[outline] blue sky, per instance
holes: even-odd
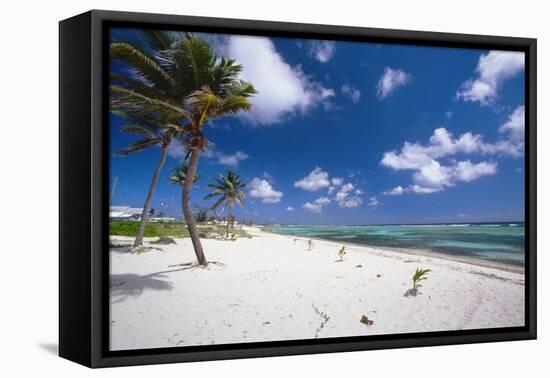
[[[425,223],[524,220],[524,56],[520,53],[491,51],[292,39],[217,35],[203,35],[221,54],[238,60],[244,67],[243,78],[253,83],[258,91],[250,113],[218,120],[206,126],[205,133],[214,146],[200,161],[199,170],[202,175],[192,196],[192,204],[208,206],[211,202],[203,200],[209,180],[229,167],[239,173],[249,184],[244,209],[235,208],[237,217],[263,223],[334,224]],[[160,149],[156,148],[123,157],[114,157],[114,152],[136,139],[120,131],[125,119],[110,115],[111,151],[111,183],[118,178],[112,201],[114,205],[142,207],[154,168],[160,157]],[[153,204],[154,209],[179,217],[181,189],[167,181],[171,168],[181,160],[184,152],[180,145],[174,143],[161,175]],[[112,30],[112,38],[139,41],[134,30]],[[112,71],[123,71],[126,67],[114,61]]]

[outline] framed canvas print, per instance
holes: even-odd
[[[536,41],[531,39],[100,11],[92,11],[60,22],[60,356],[91,367],[144,364],[530,339],[536,338]]]

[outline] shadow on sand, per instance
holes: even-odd
[[[171,282],[161,279],[167,277],[167,273],[177,272],[193,268],[193,266],[188,266],[181,268],[168,270],[152,273],[147,275],[127,274],[110,274],[110,290],[111,298],[122,296],[139,296],[146,290],[153,290],[157,291],[173,289],[173,285]]]
[[[163,290],[172,290],[173,286],[171,282],[165,281],[161,279],[154,278],[152,275],[142,276],[135,274],[112,274],[110,277],[110,292],[112,297],[117,296],[139,296],[146,290],[154,290],[158,291]],[[156,276],[160,278],[166,277],[165,275],[157,274]]]

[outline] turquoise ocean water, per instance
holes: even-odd
[[[475,258],[520,266],[524,266],[525,246],[525,231],[524,222],[516,223],[489,223],[417,225],[374,225],[352,226],[316,226],[294,225],[280,225],[266,227],[266,231],[289,235],[317,238],[372,246],[427,250],[451,256]]]

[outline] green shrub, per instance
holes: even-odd
[[[189,235],[184,223],[178,222],[149,222],[146,224],[144,236],[147,237],[159,237],[163,236],[178,237],[188,237]],[[126,236],[133,237],[137,235],[139,226],[139,222],[135,221],[112,221],[110,224],[109,234],[115,236]]]
[[[144,236],[147,237],[158,237],[165,236],[179,238],[185,238],[190,236],[186,226],[184,222],[149,222],[146,224]],[[122,236],[135,237],[137,234],[139,226],[139,222],[135,221],[111,221],[109,226],[109,232],[111,236]],[[199,237],[202,238],[214,238],[218,235],[224,235],[226,228],[218,225],[198,225]],[[237,236],[250,238],[250,235],[240,228],[235,228],[230,231]]]

